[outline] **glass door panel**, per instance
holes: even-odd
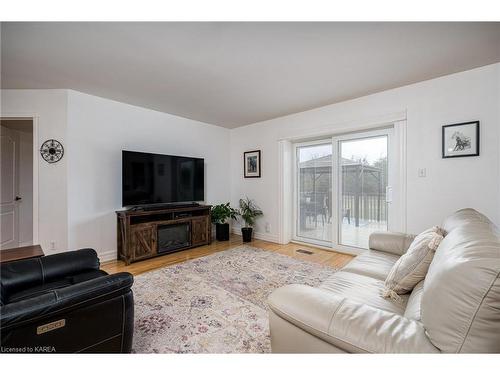
[[[339,224],[338,243],[342,245],[363,248],[368,248],[369,235],[375,231],[386,231],[388,227],[388,208],[386,191],[390,193],[388,186],[388,134],[361,138],[343,139],[338,141],[339,156],[338,160],[339,198],[338,196],[339,207],[338,220]]]
[[[296,197],[296,236],[300,238],[311,240],[318,242],[326,242],[329,247],[333,238],[332,233],[332,167],[333,163],[332,158],[332,142],[325,144],[316,144],[300,146],[296,147],[296,176],[297,180]]]

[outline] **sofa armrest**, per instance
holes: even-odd
[[[0,307],[0,325],[2,330],[12,328],[15,326],[47,318],[51,315],[78,308],[120,295],[126,293],[130,290],[133,283],[133,276],[129,273],[123,272],[119,273],[100,277],[66,287],[38,296],[5,305]]]
[[[278,289],[271,294],[268,300],[271,310],[280,317],[308,333],[325,341],[346,352],[365,353],[434,353],[439,351],[428,339],[422,324],[414,320],[341,297],[325,290],[304,285],[289,285]]]
[[[376,250],[391,253],[397,255],[403,255],[407,251],[415,236],[408,234],[396,232],[373,232],[369,238],[369,249]]]

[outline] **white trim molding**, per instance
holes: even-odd
[[[325,138],[363,131],[374,130],[392,125],[400,121],[406,121],[407,117],[407,110],[376,116],[374,116],[362,119],[349,121],[322,126],[310,129],[308,131],[301,134],[289,137],[283,136],[277,140],[287,140],[291,142],[305,142],[315,140],[321,138]]]
[[[302,239],[295,236],[295,226],[296,208],[294,203],[296,199],[296,187],[295,158],[294,153],[298,144],[305,145],[321,144],[330,139],[334,146],[333,140],[345,137],[349,138],[358,133],[382,133],[392,128],[391,142],[395,147],[390,146],[395,155],[394,178],[394,185],[398,193],[395,197],[396,209],[393,214],[393,224],[390,229],[405,232],[407,228],[407,191],[406,186],[407,182],[406,159],[407,146],[406,133],[406,126],[407,110],[348,122],[340,124],[325,126],[310,130],[302,134],[291,137],[284,137],[278,140],[279,155],[278,178],[278,243],[283,244],[290,242],[305,244]],[[357,255],[367,250],[358,248],[338,244],[336,240],[330,245],[322,241],[311,241],[306,244],[330,250]],[[334,198],[332,204],[338,206]],[[337,212],[337,206],[333,212]]]
[[[117,250],[109,250],[111,251],[100,252],[98,253],[98,257],[101,263],[110,261],[117,260]]]
[[[278,235],[275,235],[267,233],[258,232],[254,231],[253,234],[253,238],[275,243],[280,243]],[[232,233],[241,236],[240,226],[233,226],[232,229]]]
[[[291,142],[286,140],[282,140],[278,142],[279,149],[278,182],[278,243],[282,244],[286,244],[290,242],[292,238],[293,214],[289,203],[293,198],[293,169],[292,165],[293,161],[293,146]]]

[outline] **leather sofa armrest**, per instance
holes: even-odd
[[[0,307],[0,325],[2,329],[7,329],[19,325],[45,318],[51,315],[87,305],[111,298],[115,296],[127,293],[131,289],[133,282],[133,276],[129,273],[124,272],[100,277],[66,287],[35,297],[4,305]]]
[[[278,316],[312,335],[317,337],[346,352],[363,353],[435,353],[440,352],[429,340],[421,323],[390,312],[352,301],[325,290],[304,285],[288,285],[274,291],[269,297],[268,302],[271,309]]]
[[[407,251],[415,236],[408,234],[396,232],[373,232],[369,238],[369,248],[372,250],[376,250],[385,252],[390,253],[401,256]]]

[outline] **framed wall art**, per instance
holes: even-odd
[[[466,157],[471,156],[479,156],[480,133],[479,130],[479,121],[468,122],[442,126],[442,158]]]
[[[261,178],[261,151],[259,150],[244,152],[244,178]]]

